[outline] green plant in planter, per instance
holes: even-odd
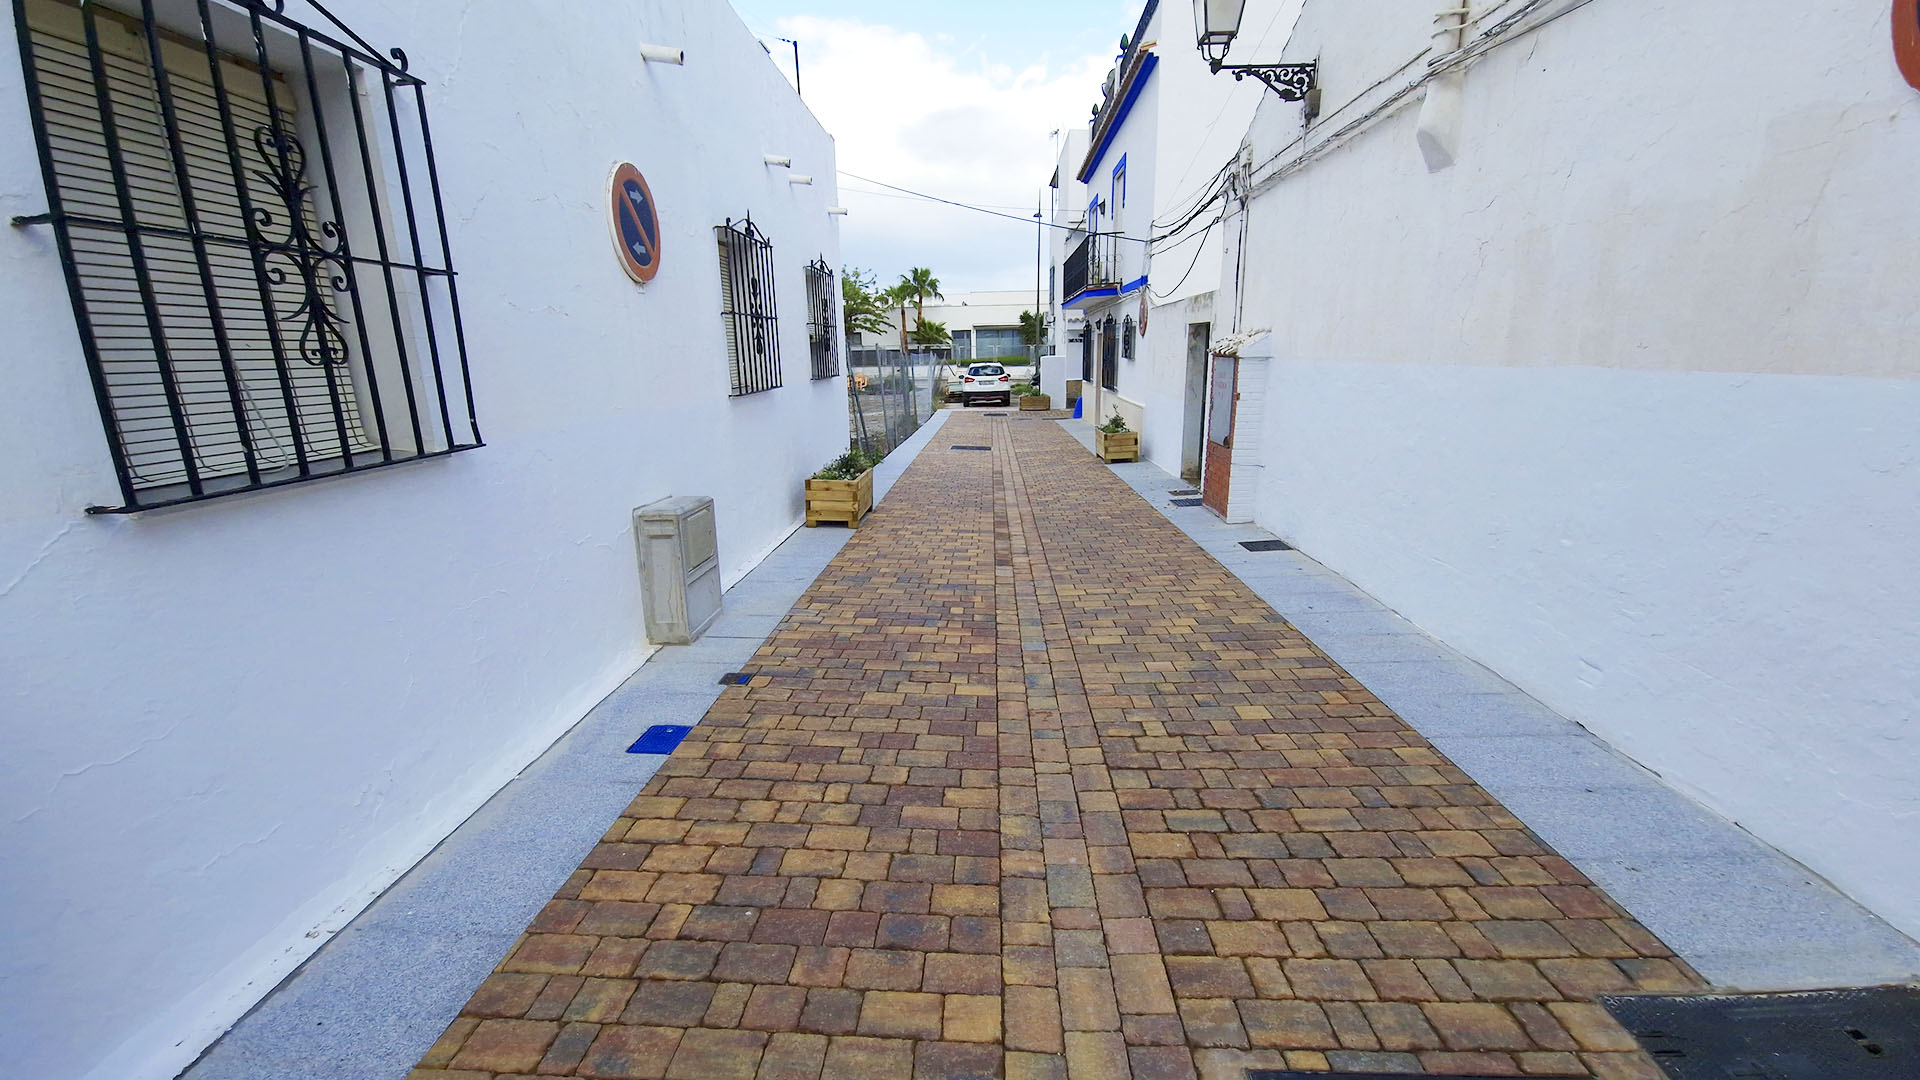
[[[833,480],[856,480],[860,475],[879,463],[881,457],[855,446],[812,475],[812,479]]]
[[[1043,396],[1043,392],[1037,384],[1028,383],[1019,385],[1015,390],[1015,394],[1020,397]]]
[[[1099,426],[1097,430],[1109,434],[1117,434],[1129,431],[1128,425],[1122,416],[1116,411],[1110,420]]]

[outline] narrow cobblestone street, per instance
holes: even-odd
[[[1241,1080],[1247,1068],[1658,1079],[1660,1074],[1596,1004],[1601,992],[1693,990],[1701,981],[1665,947],[1051,421],[957,414],[753,658],[751,685],[730,687],[560,890],[413,1073],[414,1080],[550,1074],[676,1080],[959,1080]]]

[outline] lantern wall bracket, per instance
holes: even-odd
[[[1299,64],[1255,65],[1226,64],[1220,61],[1209,61],[1214,73],[1231,72],[1237,81],[1251,76],[1262,82],[1284,101],[1296,102],[1306,100],[1308,94],[1317,88],[1317,62]]]

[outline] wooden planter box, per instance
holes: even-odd
[[[1109,463],[1135,461],[1139,461],[1139,433],[1131,431],[1111,434],[1096,429],[1094,434],[1096,451],[1101,460]]]
[[[1051,400],[1049,395],[1030,395],[1019,398],[1019,411],[1046,411],[1051,409]]]
[[[873,506],[873,470],[869,469],[854,480],[807,479],[806,484],[806,526],[811,527],[824,523],[841,523],[857,529],[860,520]]]

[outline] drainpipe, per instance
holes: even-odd
[[[1458,157],[1463,126],[1465,69],[1463,65],[1435,77],[1428,83],[1417,125],[1417,141],[1429,172],[1439,172],[1453,165]],[[1441,9],[1434,17],[1433,43],[1428,66],[1435,67],[1448,61],[1465,46],[1471,12],[1470,4],[1462,2],[1455,6]]]

